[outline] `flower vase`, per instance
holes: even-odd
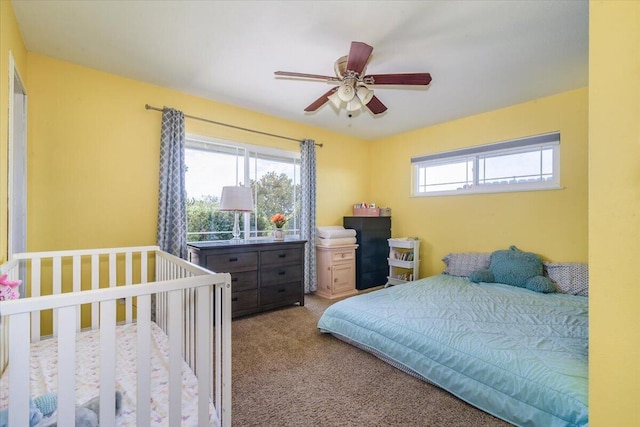
[[[284,230],[281,228],[276,228],[273,233],[273,240],[276,241],[284,241]]]

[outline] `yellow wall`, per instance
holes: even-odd
[[[636,402],[640,399],[640,350],[639,317],[640,289],[636,283],[636,258],[640,251],[640,139],[638,126],[640,114],[640,2],[590,1],[590,90],[583,89],[369,143],[142,83],[26,52],[9,1],[0,0],[0,261],[6,257],[8,53],[11,49],[29,93],[29,250],[37,250],[154,243],[160,113],[144,110],[144,104],[176,106],[188,113],[275,133],[313,138],[326,145],[318,151],[319,217],[320,224],[339,224],[355,200],[370,200],[393,208],[394,235],[418,235],[423,241],[425,252],[422,275],[442,271],[441,257],[450,251],[489,250],[514,244],[553,260],[586,261],[588,252],[591,273],[590,414],[592,426],[639,425],[640,415]],[[515,138],[555,130],[562,131],[562,191],[422,198],[410,198],[410,156]],[[295,150],[294,144],[187,120],[188,132]],[[587,135],[589,139],[589,166],[587,170]]]
[[[590,320],[590,420],[592,426],[640,426],[640,291],[638,265],[640,251],[640,1],[591,1],[590,5],[589,94],[590,181],[589,204]]]
[[[13,56],[16,67],[24,85],[28,87],[26,82],[27,74],[27,54],[13,10],[10,2],[6,0],[0,0],[0,263],[7,259],[8,253],[8,183],[7,179],[8,157],[8,125],[9,103],[9,51]]]
[[[318,169],[318,223],[340,224],[342,215],[348,214],[352,203],[367,197],[368,179],[368,158],[361,162],[351,162],[352,158],[362,158],[368,149],[365,141],[321,130],[109,74],[29,52],[28,56],[29,76],[29,187],[28,250],[40,250],[156,244],[156,232],[159,149],[161,112],[144,110],[145,104],[174,107],[195,116],[297,138],[311,138],[325,145],[317,151]],[[294,142],[263,136],[187,119],[187,132],[297,151],[300,147]]]
[[[418,236],[421,240],[421,277],[443,271],[442,257],[451,252],[477,251],[486,252],[507,248],[513,244],[524,250],[535,252],[550,260],[587,262],[587,97],[589,91],[585,88],[486,113],[461,119],[376,141],[372,145],[372,162],[371,195],[375,203],[392,207],[392,236]],[[411,197],[411,157],[465,147],[479,145],[544,133],[561,131],[561,190],[454,196]]]

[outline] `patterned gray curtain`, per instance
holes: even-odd
[[[317,290],[316,259],[315,241],[316,233],[316,162],[315,141],[307,139],[301,142],[301,218],[300,222],[301,226],[301,238],[307,241],[305,248],[305,258],[304,285],[305,293],[309,293]]]
[[[162,119],[160,155],[159,194],[157,240],[158,246],[163,250],[186,260],[187,255],[186,240],[187,226],[186,203],[185,170],[185,131],[184,114],[180,111],[164,107]]]

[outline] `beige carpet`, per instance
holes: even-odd
[[[316,327],[320,314],[333,302],[308,294],[304,307],[294,306],[234,320],[232,327],[233,343],[233,363],[232,384],[233,395],[232,416],[233,426],[507,426],[510,425],[469,405],[440,389],[404,373],[369,354],[326,334],[319,333]]]

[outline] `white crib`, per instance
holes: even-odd
[[[168,335],[168,371],[166,380],[168,400],[167,416],[164,425],[176,426],[183,425],[183,392],[185,371],[192,372],[198,393],[192,408],[197,408],[197,426],[231,425],[231,282],[229,273],[212,273],[152,246],[109,249],[79,250],[17,254],[0,268],[10,279],[23,279],[22,298],[0,302],[0,374],[7,364],[8,386],[9,427],[29,425],[29,398],[33,397],[30,382],[31,348],[44,338],[57,339],[57,411],[58,425],[73,425],[77,402],[76,389],[76,367],[84,363],[81,356],[77,361],[76,340],[87,330],[99,330],[99,346],[96,352],[99,364],[100,425],[117,426],[115,412],[117,327],[128,325],[135,328],[135,426],[151,426],[152,399],[158,391],[151,387],[151,371],[157,371],[157,367],[151,366],[150,339],[153,312],[156,324]],[[30,297],[24,297],[27,288]]]

